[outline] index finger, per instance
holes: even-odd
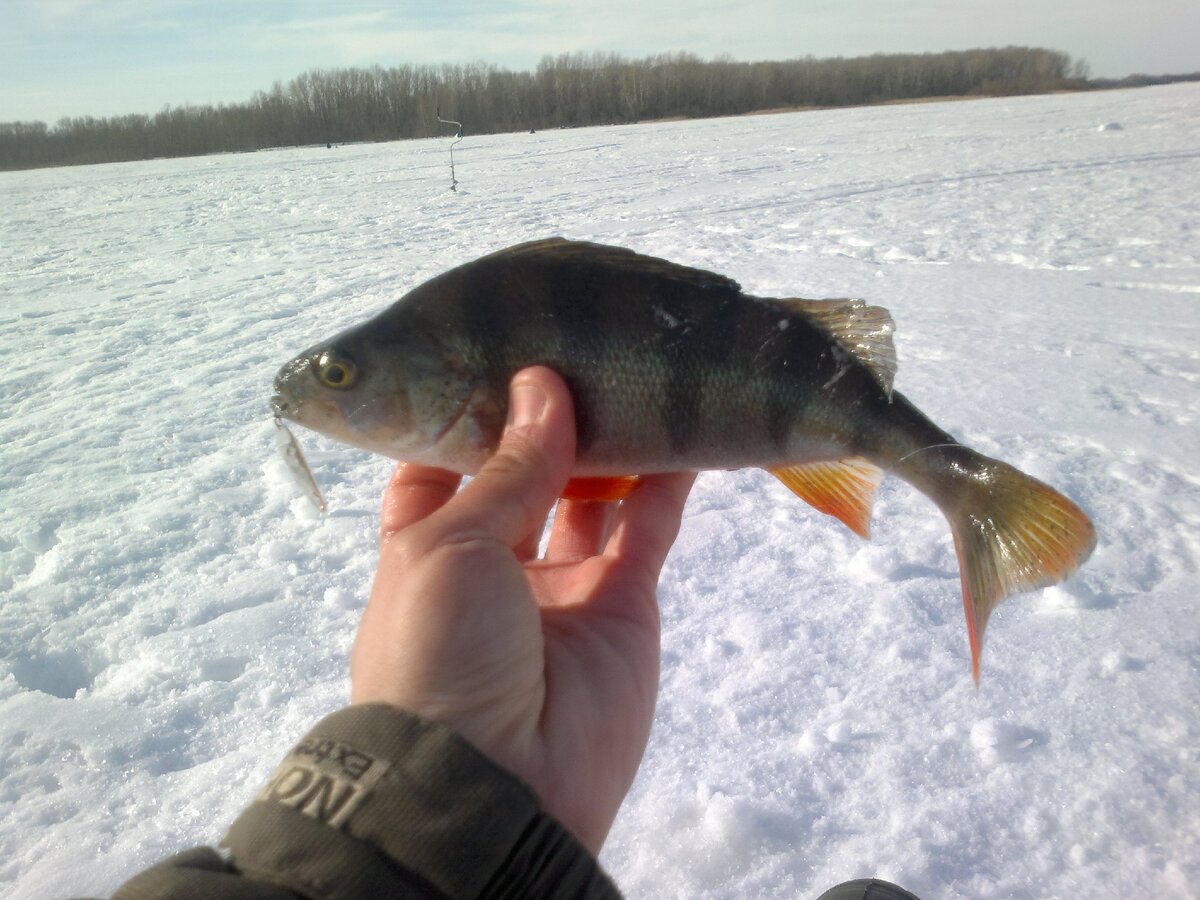
[[[462,477],[454,472],[412,463],[400,463],[392,474],[383,497],[380,530],[381,541],[386,541],[390,537],[427,517],[440,508],[455,494]]]

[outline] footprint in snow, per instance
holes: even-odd
[[[1047,745],[1048,736],[1046,732],[1006,720],[993,717],[978,721],[972,728],[970,734],[970,744],[976,751],[985,766],[1026,761],[1038,748]]]

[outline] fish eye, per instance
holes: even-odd
[[[326,387],[339,390],[349,388],[355,382],[357,375],[357,370],[354,364],[345,358],[337,358],[325,352],[316,361],[316,373],[319,380]]]

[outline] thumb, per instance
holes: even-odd
[[[570,393],[562,378],[546,367],[533,367],[519,371],[510,383],[508,420],[497,449],[473,480],[437,513],[442,538],[460,540],[472,533],[513,547],[543,525],[549,511],[564,488],[574,463],[575,424]]]

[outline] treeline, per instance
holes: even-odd
[[[1175,83],[1200,81],[1200,72],[1178,74],[1151,75],[1138,73],[1130,75],[1120,79],[1094,79],[1089,82],[1090,87],[1101,89],[1109,89],[1132,88],[1163,85]]]
[[[1032,93],[1085,86],[1086,65],[1059,51],[1038,48],[1008,47],[928,54],[896,54],[851,58],[806,58],[774,62],[737,62],[726,57],[708,61],[684,52],[632,60],[609,54],[572,54],[544,58],[535,71],[512,71],[487,64],[382,67],[310,71],[238,105],[168,107],[155,115],[62,118],[53,128],[41,122],[0,123],[0,170],[255,150],[273,147],[425,137],[449,133],[436,114],[463,122],[468,134],[634,122],[673,117],[710,117],[781,108],[842,106],[916,98],[978,94]]]

